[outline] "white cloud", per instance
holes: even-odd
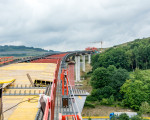
[[[6,0],[4,1],[0,0],[0,45],[9,44],[19,45],[22,44],[29,46],[40,47],[48,49],[60,50],[64,51],[81,49],[85,49],[85,47],[92,46],[99,47],[99,44],[91,44],[92,41],[104,41],[103,47],[109,47],[118,44],[133,40],[133,39],[147,37],[149,36],[150,26],[150,0],[132,0],[128,1],[124,0],[54,0],[12,0]]]

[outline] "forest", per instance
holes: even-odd
[[[98,101],[100,104],[104,105],[108,105],[124,107],[130,108],[142,114],[150,113],[150,38],[144,38],[142,39],[137,39],[131,42],[130,42],[112,47],[108,49],[101,53],[93,55],[92,58],[92,62],[91,64],[93,68],[91,72],[89,73],[91,77],[90,83],[92,87],[92,89],[91,93],[87,98],[86,105],[88,106],[92,106],[92,104],[89,104],[94,101]]]

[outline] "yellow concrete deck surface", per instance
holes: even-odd
[[[52,63],[19,63],[15,64],[11,64],[3,67],[0,67],[0,80],[1,82],[13,80],[15,79],[15,80],[11,86],[20,86],[30,85],[30,83],[28,79],[26,74],[28,73],[31,77],[34,83],[35,78],[36,79],[40,80],[51,81],[51,83],[54,79],[54,77],[56,66],[56,64]],[[22,103],[15,107],[4,113],[4,120],[34,120],[37,112],[38,110],[37,106],[38,104],[37,100],[40,98],[37,95],[35,99],[30,102],[27,101]],[[4,96],[3,97],[3,111],[13,106],[22,101],[27,100],[29,99],[27,98],[32,98],[36,96]],[[11,93],[15,93],[13,92],[20,93],[24,93],[24,90],[26,90],[26,93],[30,93],[28,92],[34,93],[36,90],[36,93],[41,93],[41,94],[45,92],[45,89],[9,89],[9,88],[5,90],[5,93],[9,93],[11,90]]]
[[[26,101],[22,103],[21,103],[17,106],[15,108],[11,109],[8,111],[4,113],[4,120],[34,120],[37,112],[38,110],[37,106],[38,104],[38,98],[40,97],[36,96],[4,96],[3,99],[3,111],[4,111],[9,108],[13,106],[22,101]],[[34,98],[33,100],[30,100],[30,102],[24,100],[29,100],[27,99],[31,98],[29,99]]]
[[[15,84],[15,85],[18,84],[25,84],[29,85],[30,83],[26,75],[28,73],[31,77],[34,82],[35,79],[49,81],[53,81],[54,77],[55,70],[56,68],[56,64],[52,63],[16,63],[18,64],[13,64],[2,67],[0,67],[0,78],[1,78],[0,80],[11,79],[16,79]]]

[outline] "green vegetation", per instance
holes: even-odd
[[[150,104],[147,102],[142,102],[142,103],[139,109],[141,110],[139,111],[141,115],[142,114],[150,113]]]
[[[0,46],[0,52],[4,52],[13,51],[31,51],[31,50],[43,52],[47,52],[49,51],[39,48],[30,47],[22,46],[14,46],[10,45],[6,45],[4,46]]]
[[[99,67],[103,67],[107,68],[109,65],[113,65],[117,67],[115,68],[121,68],[125,69],[129,71],[132,71],[136,69],[136,68],[143,69],[149,69],[150,67],[150,38],[147,38],[143,39],[138,39],[132,42],[125,44],[127,45],[122,45],[114,47],[111,48],[107,50],[103,53],[95,55],[92,58],[92,62],[93,70],[94,70]]]
[[[142,120],[144,119],[140,118],[141,117],[137,115],[130,118],[129,117],[126,113],[125,113],[121,114],[122,115],[112,117],[112,119],[110,120]]]
[[[86,101],[84,105],[86,107],[91,108],[95,108],[94,104],[89,103],[91,102]]]
[[[118,69],[114,66],[110,65],[108,68],[100,67],[95,70],[94,71],[91,77],[91,84],[93,89],[91,93],[91,96],[87,97],[87,100],[90,100],[94,98],[96,100],[101,101],[101,99],[103,104],[107,99],[108,104],[113,103],[108,101],[112,101],[112,98],[116,100],[118,100],[122,99],[122,96],[120,92],[118,91],[120,91],[120,87],[122,86],[125,81],[125,80],[129,78],[129,76],[128,72],[124,69],[120,68]]]
[[[3,56],[1,57],[6,56],[13,56],[17,57],[32,56],[36,56],[44,54],[48,52],[55,52],[51,50],[48,51],[40,48],[36,48],[23,46],[15,46],[9,45],[11,46],[6,45],[4,46],[0,46],[0,56]]]
[[[148,79],[144,77],[141,71],[137,69],[133,74],[133,77],[132,77],[126,81],[122,87],[121,86],[121,91],[124,95],[123,103],[124,105],[129,107],[135,109],[139,110],[139,106],[140,107],[142,102],[149,102],[150,104],[150,78],[148,78]]]
[[[132,42],[130,42],[126,44],[116,46],[108,49],[102,53],[100,54],[96,54],[92,56],[92,62],[91,64],[93,68],[92,71],[91,78],[90,82],[92,87],[91,95],[87,97],[87,102],[91,102],[95,101],[100,103],[98,104],[106,105],[126,107],[131,108],[135,110],[138,110],[140,114],[146,114],[150,113],[150,59],[150,38],[145,38],[143,39],[138,39]],[[139,120],[141,119],[135,117],[133,120]]]

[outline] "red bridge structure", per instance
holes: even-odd
[[[55,78],[52,84],[49,97],[47,99],[47,103],[46,101],[45,108],[43,114],[40,114],[40,108],[39,110],[36,117],[36,120],[42,120],[40,119],[47,120],[68,120],[66,119],[73,120],[82,120],[82,118],[81,114],[84,104],[84,103],[88,94],[86,91],[78,89],[75,86],[75,73],[74,75],[75,69],[75,63],[72,56],[75,56],[79,53],[62,53],[64,54],[60,54],[47,56],[43,58],[31,61],[33,63],[57,63],[57,66],[55,72]]]
[[[12,62],[14,59],[14,57],[12,56],[8,57],[1,57],[0,60],[0,64],[4,64]]]
[[[46,91],[40,99],[39,101],[40,101],[41,106],[37,112],[35,120],[82,120],[82,118],[81,114],[87,94],[88,95],[90,94],[85,91],[75,87],[75,82],[77,78],[80,79],[80,75],[81,74],[76,74],[79,75],[78,77],[75,77],[75,71],[76,73],[79,69],[78,73],[80,72],[80,57],[78,56],[82,56],[84,58],[83,60],[84,64],[82,65],[85,65],[85,55],[89,55],[93,53],[92,51],[74,51],[76,52],[57,53],[51,54],[47,54],[40,56],[24,58],[15,60],[12,56],[10,57],[6,57],[0,58],[0,64],[3,64],[8,63],[14,61],[20,63],[26,63],[24,62],[33,63],[52,63],[56,64],[55,72],[54,74],[54,78],[51,84],[48,84],[51,82],[45,82],[46,86]],[[37,86],[35,83],[32,83],[34,87],[35,90]],[[78,57],[78,61],[75,61],[76,56]],[[45,97],[46,101],[43,101],[43,97]]]

